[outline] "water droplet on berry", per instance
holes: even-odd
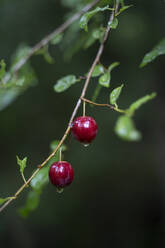
[[[89,145],[89,143],[84,144],[83,142],[84,147],[88,147]]]
[[[64,189],[62,188],[57,188],[57,191],[58,193],[62,193]]]

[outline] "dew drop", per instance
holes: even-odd
[[[60,193],[64,192],[63,191],[63,188],[57,188],[57,192]]]
[[[86,143],[82,145],[85,147],[89,146],[89,143]]]

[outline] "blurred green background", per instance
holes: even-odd
[[[144,55],[148,51],[165,36],[165,1],[161,0],[144,1],[140,0],[134,1],[128,0],[127,4],[135,5],[120,16],[118,29],[112,32],[101,61],[107,66],[114,61],[120,61],[121,65],[112,73],[112,89],[124,82],[125,86],[119,102],[124,109],[132,102],[143,95],[156,91],[158,95],[157,99],[146,104],[136,113],[135,120],[137,128],[143,132],[143,141],[136,143],[130,143],[120,140],[113,131],[118,114],[106,109],[87,107],[87,113],[96,119],[99,127],[98,137],[87,149],[69,137],[67,141],[68,149],[64,157],[73,165],[75,172],[75,179],[71,186],[66,189],[63,194],[57,194],[55,188],[49,184],[44,190],[39,208],[30,215],[28,219],[23,219],[17,215],[17,209],[25,203],[27,190],[14,202],[0,214],[0,248],[15,247],[19,248],[56,247],[108,247],[119,248],[165,247],[165,173],[164,156],[165,138],[164,92],[165,88],[164,79],[165,57],[160,57],[143,69],[139,69],[139,65]],[[22,157],[28,156],[28,166],[25,173],[26,177],[30,176],[34,168],[46,158],[49,152],[49,145],[52,140],[61,138],[66,127],[74,106],[80,94],[83,84],[78,84],[62,94],[58,94],[53,91],[53,85],[59,78],[69,74],[83,75],[89,68],[98,48],[98,43],[91,48],[75,54],[71,61],[67,62],[64,58],[65,51],[63,46],[51,48],[51,53],[56,62],[50,66],[41,56],[32,57],[31,62],[39,81],[38,85],[30,88],[12,104],[0,113],[0,151],[1,156],[0,171],[0,197],[8,196],[14,193],[22,183],[15,155]],[[69,9],[58,0],[0,0],[0,59],[4,58],[8,64],[19,43],[25,43],[31,46],[33,45],[63,22]],[[109,92],[104,88],[97,101],[104,103],[108,101]],[[90,98],[96,84],[93,80],[86,95]]]

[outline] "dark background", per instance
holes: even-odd
[[[39,208],[25,220],[18,216],[17,211],[18,207],[22,206],[26,197],[26,191],[14,202],[0,214],[0,247],[4,248],[13,247],[21,248],[54,247],[112,247],[116,248],[133,247],[141,248],[154,247],[164,247],[165,239],[165,198],[164,129],[165,123],[164,106],[164,73],[165,57],[160,57],[143,69],[139,69],[139,65],[145,53],[149,51],[165,34],[165,2],[161,0],[154,1],[130,0],[127,4],[134,3],[133,7],[119,17],[119,26],[117,30],[113,31],[102,58],[102,62],[107,66],[114,61],[120,61],[122,65],[114,70],[111,84],[112,89],[124,82],[125,86],[119,103],[124,109],[133,101],[142,96],[153,91],[158,93],[156,100],[148,103],[137,112],[135,117],[136,127],[143,132],[143,141],[136,143],[130,143],[120,140],[113,131],[118,114],[105,109],[87,107],[87,113],[96,119],[99,127],[98,137],[87,149],[69,137],[67,141],[68,149],[64,157],[73,165],[75,172],[75,179],[72,185],[65,190],[63,194],[57,194],[53,186],[49,184],[43,192]],[[13,194],[22,183],[15,156],[28,157],[28,167],[25,173],[29,177],[35,166],[45,159],[49,152],[49,145],[52,140],[61,138],[78,97],[82,88],[82,84],[78,84],[62,94],[58,94],[53,91],[53,86],[57,79],[68,74],[83,75],[89,68],[97,50],[98,43],[91,48],[75,55],[70,63],[64,61],[62,47],[52,48],[52,54],[55,58],[55,64],[49,65],[39,56],[32,58],[31,62],[39,80],[39,84],[29,89],[11,105],[0,113],[0,198]],[[33,45],[64,21],[64,15],[69,10],[61,4],[59,0],[2,0],[0,4],[0,57],[9,62],[11,55],[21,42]],[[101,102],[107,102],[109,92],[105,88],[97,101]],[[90,97],[95,85],[91,84],[86,96]]]

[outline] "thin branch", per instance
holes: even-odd
[[[89,71],[84,85],[82,91],[81,95],[79,98],[73,111],[69,122],[66,130],[64,134],[56,148],[48,157],[36,170],[26,182],[26,183],[22,185],[14,195],[14,196],[9,199],[0,209],[0,212],[6,208],[14,199],[16,199],[19,194],[23,191],[26,186],[30,184],[31,181],[40,170],[41,168],[45,166],[50,159],[55,155],[65,140],[69,133],[71,129],[71,125],[74,119],[81,104],[82,100],[82,97],[83,99],[85,95],[94,69],[100,59],[104,49],[105,43],[107,40],[111,28],[108,24],[107,26],[103,40],[99,47],[98,51],[94,60],[91,66]],[[113,12],[112,12],[108,21],[108,23],[114,19],[114,16],[118,7],[116,4]]]
[[[17,62],[13,68],[13,74],[17,74],[18,72],[23,66],[31,57],[33,55],[39,50],[50,42],[55,36],[60,34],[64,32],[70,25],[80,18],[80,16],[89,10],[97,4],[100,0],[95,0],[95,1],[87,5],[79,12],[74,15],[60,26],[51,33],[44,38],[38,43],[33,47],[30,50],[26,56],[22,58]],[[5,84],[10,80],[12,75],[9,73],[7,73],[5,77],[3,79],[3,84]],[[1,81],[0,83],[2,83]]]
[[[102,104],[96,103],[92,101],[85,98],[81,98],[83,101],[91,104],[97,106],[103,107],[107,107],[113,110],[115,109],[115,106],[108,104]]]
[[[112,110],[116,110],[114,111],[122,113],[126,114],[127,112],[127,110],[123,110],[118,108],[113,105],[109,104],[104,104],[96,103],[92,101],[82,97],[81,99],[85,102],[89,103],[93,105],[103,107],[107,107]]]

